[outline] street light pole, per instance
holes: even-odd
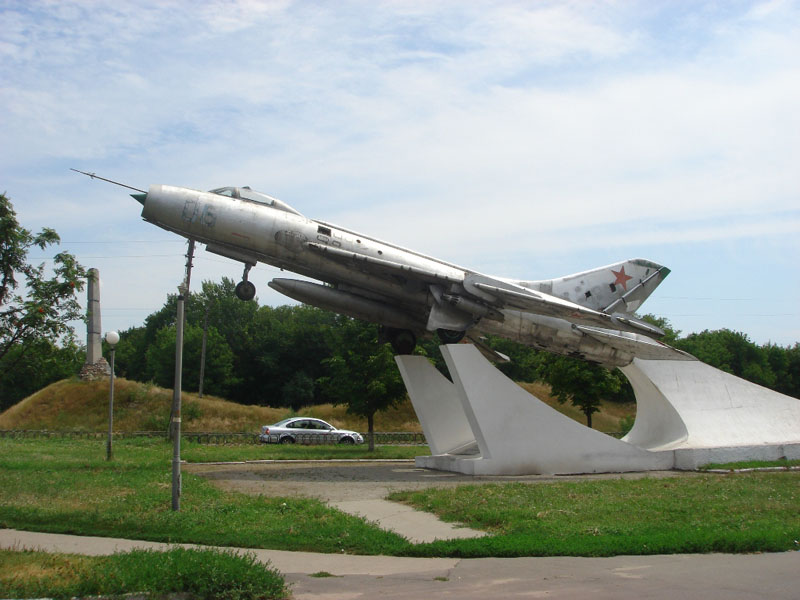
[[[180,456],[181,414],[182,370],[184,326],[184,303],[189,291],[190,280],[195,242],[190,238],[187,252],[186,275],[184,280],[178,287],[176,327],[176,354],[172,412],[173,455],[172,466],[172,511],[180,511],[181,479]]]
[[[112,443],[113,427],[113,410],[114,388],[114,370],[115,348],[120,338],[116,331],[108,331],[105,338],[110,347],[110,380],[109,403],[108,426],[107,449],[107,460],[110,461],[113,457]]]

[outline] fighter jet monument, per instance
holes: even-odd
[[[146,191],[121,184],[138,192],[131,195],[142,204],[142,219],[206,246],[207,251],[244,263],[244,270],[235,294],[245,302],[257,293],[248,273],[259,261],[321,282],[276,277],[269,287],[299,301],[381,325],[381,336],[393,346],[402,375],[434,456],[418,458],[418,465],[471,473],[567,473],[692,468],[703,461],[723,462],[728,457],[800,456],[800,402],[721,372],[658,340],[664,332],[637,317],[635,312],[670,272],[667,268],[649,260],[632,259],[551,280],[510,279],[485,274],[323,221],[308,218],[286,203],[247,187],[223,187],[205,191],[167,185],[153,185]],[[480,335],[493,334],[549,351],[620,368],[633,384],[638,406],[637,421],[627,438],[618,441],[565,418],[507,380],[472,347],[452,345],[466,338],[481,348]],[[453,382],[440,375],[423,358],[410,356],[419,337],[438,335]],[[482,346],[483,354],[495,359],[503,358]]]

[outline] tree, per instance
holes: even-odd
[[[0,379],[0,413],[26,397],[54,382],[75,375],[85,361],[85,350],[77,344],[73,334],[69,334],[57,345],[44,338],[34,340],[29,349],[17,344],[6,356],[6,360],[16,363],[16,367]],[[17,360],[17,355],[25,352],[25,360]]]
[[[314,395],[314,380],[303,371],[296,371],[293,375],[282,387],[282,395],[283,403],[291,407],[293,411],[297,411],[302,407],[313,403]]]
[[[374,451],[374,416],[377,411],[386,409],[399,403],[405,397],[405,388],[393,357],[393,352],[388,344],[378,344],[378,326],[345,317],[338,317],[339,327],[331,330],[334,340],[332,346],[337,349],[335,355],[322,361],[328,372],[327,376],[320,378],[319,383],[324,393],[336,404],[346,404],[348,413],[366,417],[368,426],[369,450]]]
[[[146,355],[147,347],[145,327],[132,327],[126,330],[119,332],[120,340],[116,346],[115,355],[115,370],[119,376],[132,380],[148,381],[147,372]]]
[[[694,333],[679,341],[676,345],[679,349],[686,351],[705,363],[732,374],[763,386],[773,388],[776,383],[776,376],[771,367],[768,352],[751,341],[746,334],[725,329],[713,331],[706,330],[700,333]]]
[[[562,404],[569,400],[572,404],[580,409],[586,417],[588,427],[592,428],[592,415],[600,410],[600,403],[602,399],[619,391],[620,381],[612,372],[602,366],[569,357],[543,353],[539,369],[540,376],[549,384],[558,401]]]
[[[28,252],[33,246],[43,250],[61,241],[58,235],[52,228],[45,228],[36,235],[19,225],[12,203],[4,194],[0,194],[0,383],[25,361],[34,359],[38,361],[57,352],[60,343],[73,332],[68,322],[85,318],[75,293],[83,289],[86,271],[69,252],[60,252],[55,255],[52,269],[47,273],[43,262],[36,267],[28,263]]]
[[[674,328],[669,320],[663,317],[658,317],[652,314],[645,314],[641,319],[647,322],[658,327],[664,331],[665,335],[660,338],[660,341],[669,345],[674,346],[678,342],[681,331]]]
[[[206,353],[206,364],[204,384],[204,391],[216,395],[226,395],[229,386],[233,384],[233,354],[222,336],[212,326],[208,330]],[[149,378],[159,385],[170,388],[174,385],[176,330],[174,326],[161,328],[157,333],[156,339],[147,350],[146,356]],[[188,323],[184,330],[184,342],[182,387],[186,390],[197,390],[199,386],[199,366],[202,342],[202,327]]]

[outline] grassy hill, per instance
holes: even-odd
[[[0,429],[30,429],[100,431],[107,429],[109,388],[108,380],[89,382],[70,379],[56,382],[23,400],[0,415]],[[273,423],[292,414],[290,409],[242,405],[211,396],[198,397],[192,393],[183,393],[182,398],[182,427],[183,431],[257,432],[261,425]],[[114,400],[114,431],[166,431],[172,401],[172,391],[152,385],[116,378]],[[410,401],[406,400],[397,408],[378,413],[375,420],[376,431],[422,431]],[[301,409],[299,415],[320,417],[339,427],[363,431],[367,428],[366,420],[347,414],[344,406],[334,406],[327,404]],[[635,413],[635,406],[605,403],[601,412],[593,415],[594,427],[601,431],[612,432],[621,430],[620,419]],[[570,405],[561,405],[551,397],[549,388],[544,383],[520,384],[528,391],[571,418],[585,424],[585,419],[578,409]]]

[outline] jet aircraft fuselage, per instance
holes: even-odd
[[[255,289],[247,274],[260,261],[325,283],[276,277],[269,286],[296,300],[382,325],[383,334],[399,354],[412,352],[417,336],[437,333],[444,343],[455,343],[468,334],[475,342],[481,333],[495,334],[536,347],[583,358],[611,366],[627,365],[634,356],[662,355],[669,347],[653,339],[663,332],[633,314],[670,270],[648,260],[634,259],[553,280],[527,281],[493,277],[322,221],[309,219],[286,203],[246,187],[224,187],[207,192],[166,185],[152,185],[146,194],[132,194],[143,206],[142,217],[155,225],[205,244],[208,251],[245,263],[244,273],[235,293],[244,301],[255,297]]]

